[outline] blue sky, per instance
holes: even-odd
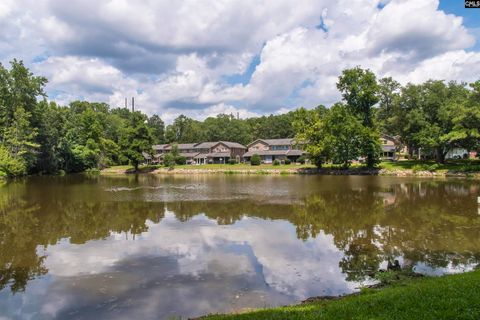
[[[221,113],[238,113],[243,117],[285,112],[301,106],[309,108],[322,104],[329,106],[341,98],[336,88],[336,80],[343,69],[358,66],[372,69],[379,77],[392,76],[403,84],[410,82],[416,83],[432,79],[476,81],[480,74],[480,10],[464,8],[464,1],[412,0],[302,0],[296,1],[220,0],[206,4],[195,1],[106,0],[99,2],[95,0],[1,0],[0,6],[0,60],[4,65],[14,58],[22,59],[31,70],[48,78],[47,92],[50,98],[63,105],[77,99],[106,102],[113,106],[123,106],[125,97],[135,96],[137,108],[149,114],[157,113],[168,123],[181,113],[200,120]]]
[[[463,18],[464,25],[468,28],[474,31],[477,39],[476,45],[469,50],[473,50],[480,51],[480,38],[479,40],[480,32],[480,9],[473,9],[464,7],[464,1],[456,0],[441,0],[439,4],[439,9],[445,11],[446,13],[453,14],[459,16]]]

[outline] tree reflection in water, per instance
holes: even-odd
[[[219,225],[232,225],[247,216],[269,220],[285,220],[294,225],[298,239],[305,241],[322,233],[332,236],[335,246],[344,253],[338,265],[349,280],[356,281],[364,279],[380,268],[382,262],[391,261],[400,257],[405,265],[412,266],[422,263],[434,268],[478,264],[480,259],[480,224],[475,197],[479,190],[477,185],[460,181],[423,181],[403,183],[398,181],[384,186],[369,185],[344,190],[326,189],[308,194],[294,201],[270,201],[264,198],[260,200],[250,197],[234,200],[172,201],[166,202],[144,201],[141,197],[124,199],[111,196],[103,199],[99,196],[72,194],[68,197],[49,196],[48,201],[41,201],[27,182],[16,182],[0,188],[0,290],[8,286],[12,292],[24,291],[29,280],[49,273],[44,265],[45,257],[42,248],[53,245],[66,238],[73,244],[83,244],[88,241],[104,239],[114,233],[132,237],[148,231],[148,221],[159,224],[166,210],[173,212],[179,221],[187,221],[202,213]],[[130,181],[134,186],[139,181]]]

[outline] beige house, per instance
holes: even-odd
[[[380,141],[382,145],[382,154],[381,159],[384,160],[391,160],[393,161],[398,160],[398,152],[399,144],[398,140],[391,136],[385,134],[381,134]]]
[[[250,158],[255,154],[259,155],[263,163],[271,163],[276,160],[283,161],[287,159],[294,162],[301,156],[305,154],[299,147],[295,142],[293,138],[287,138],[285,139],[258,139],[248,145],[248,150],[243,156],[246,161],[250,161]]]
[[[188,143],[181,144],[177,144],[179,155],[185,157],[188,164],[198,164],[221,163],[227,163],[230,159],[234,159],[238,162],[240,162],[247,148],[244,146],[238,143],[226,141],[220,141],[216,142]],[[155,145],[152,147],[155,153],[154,158],[157,163],[161,163],[165,154],[171,152],[173,144],[167,144],[163,145]]]

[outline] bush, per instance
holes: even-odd
[[[178,155],[180,156],[176,156],[175,159],[175,163],[179,165],[185,165],[186,163],[186,157],[182,156]]]
[[[173,154],[169,153],[168,153],[166,154],[165,154],[163,162],[165,167],[169,167],[169,168],[173,169],[175,165],[175,156]]]
[[[305,164],[306,160],[305,156],[300,156],[297,160],[297,162],[301,164]]]
[[[440,165],[435,163],[435,164],[430,165],[426,164],[417,164],[412,167],[413,172],[422,171],[430,171],[432,172],[438,170],[440,167]]]
[[[291,164],[291,160],[287,158],[286,160],[285,158],[285,164],[287,165]]]
[[[425,171],[426,170],[425,165],[417,164],[413,166],[412,169],[413,172],[421,171]]]
[[[254,154],[254,156],[253,154],[250,160],[250,164],[253,166],[256,166],[261,164],[261,159],[259,155],[258,154]]]
[[[276,166],[280,165],[280,161],[278,160],[274,160],[273,163],[274,166]]]
[[[234,159],[229,159],[228,163],[231,165],[233,165],[237,163],[238,162]]]

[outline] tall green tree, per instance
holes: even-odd
[[[204,129],[205,135],[205,140],[212,141],[230,141],[237,142],[242,144],[246,144],[250,143],[253,139],[247,123],[243,120],[235,118],[233,115],[220,114],[215,117],[209,117],[204,120],[202,125]]]
[[[297,142],[303,145],[305,150],[309,155],[309,156],[319,169],[324,163],[330,159],[330,148],[325,137],[325,117],[329,110],[320,107],[314,110],[307,110],[303,108],[297,109],[293,123],[296,132],[295,139]]]
[[[398,113],[397,109],[398,105],[398,100],[400,95],[400,91],[401,85],[391,77],[387,77],[379,80],[378,89],[379,104],[377,114],[377,119],[380,127],[383,132],[391,135],[395,135],[399,134],[398,129],[397,123],[399,119],[397,119]]]
[[[191,143],[204,141],[204,131],[200,122],[192,119],[184,115],[180,115],[175,119],[171,125],[167,126],[165,135],[167,142],[171,143],[175,142],[180,143]]]
[[[151,133],[147,125],[147,117],[138,111],[131,113],[129,121],[126,123],[126,127],[121,131],[119,145],[121,154],[124,158],[129,160],[136,170],[138,170],[139,164],[144,161],[143,151],[144,152],[151,154],[152,140]]]
[[[147,124],[151,132],[152,139],[154,144],[161,144],[165,143],[165,125],[163,121],[158,115],[155,114],[148,118]]]
[[[379,88],[375,75],[372,71],[358,67],[344,70],[339,78],[337,86],[341,93],[347,107],[353,115],[357,116],[361,120],[365,130],[369,131],[368,135],[371,139],[364,141],[363,147],[367,160],[367,167],[373,167],[379,160],[380,137],[374,119],[374,107],[379,100],[378,94]]]

